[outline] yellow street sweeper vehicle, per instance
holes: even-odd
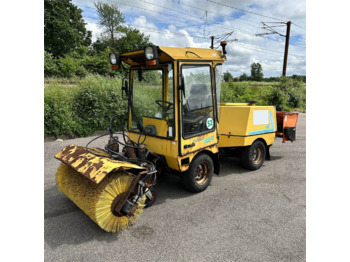
[[[153,188],[159,175],[170,173],[180,175],[182,184],[191,192],[203,192],[210,184],[213,174],[220,174],[220,153],[224,151],[233,153],[240,157],[242,166],[250,170],[258,170],[263,164],[265,159],[269,159],[269,149],[275,140],[276,132],[283,137],[283,142],[287,140],[294,141],[297,115],[280,111],[277,123],[275,106],[257,106],[255,100],[244,103],[220,103],[220,90],[222,78],[222,65],[226,58],[225,42],[221,42],[222,50],[210,49],[148,46],[143,50],[120,54],[110,53],[111,68],[117,70],[128,65],[129,69],[128,78],[122,80],[122,97],[128,101],[128,113],[126,127],[120,132],[113,132],[113,126],[117,120],[121,122],[122,116],[112,116],[108,130],[109,139],[104,149],[96,148],[89,146],[96,138],[85,146],[71,145],[64,148],[54,156],[62,162],[58,169],[56,179],[58,188],[103,229],[109,232],[115,232],[127,228],[134,223],[144,208],[154,203],[156,194]]]

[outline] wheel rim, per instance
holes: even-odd
[[[205,161],[203,161],[196,167],[195,172],[195,180],[197,184],[201,186],[205,184],[208,181],[210,172],[210,168],[209,164]]]
[[[254,164],[258,165],[259,164],[261,163],[263,154],[263,148],[259,146],[255,148],[254,147],[253,156],[253,160]]]
[[[146,198],[145,204],[147,205],[151,205],[155,200],[155,195],[152,191],[152,199],[150,199]]]

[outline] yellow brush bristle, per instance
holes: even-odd
[[[103,229],[108,232],[115,232],[123,230],[131,226],[137,219],[142,212],[145,200],[145,196],[143,196],[133,217],[117,217],[112,213],[111,208],[113,200],[120,194],[128,190],[133,180],[129,175],[123,172],[120,172],[110,175],[98,184],[96,184],[66,165],[65,164],[61,164],[56,173],[56,183],[58,188],[86,214]]]

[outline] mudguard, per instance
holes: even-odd
[[[97,184],[101,182],[103,178],[107,176],[111,172],[123,171],[131,169],[145,169],[145,168],[129,162],[115,160],[110,158],[107,152],[101,149],[97,148],[90,148],[89,146],[89,151],[102,156],[98,156],[88,152],[84,146],[80,146],[72,144],[63,148],[62,150],[55,155],[55,158],[59,160],[87,178]],[[103,157],[104,154],[107,157]]]

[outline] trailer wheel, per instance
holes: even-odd
[[[181,181],[184,187],[188,190],[195,193],[201,192],[205,190],[209,185],[212,179],[214,169],[214,165],[212,159],[206,154],[200,154],[193,159],[187,172],[183,173],[181,177]]]
[[[240,159],[241,161],[241,165],[245,168],[249,170],[256,170],[260,168],[263,164],[266,156],[266,148],[263,142],[259,140],[256,140],[251,146],[247,147],[242,150]]]

